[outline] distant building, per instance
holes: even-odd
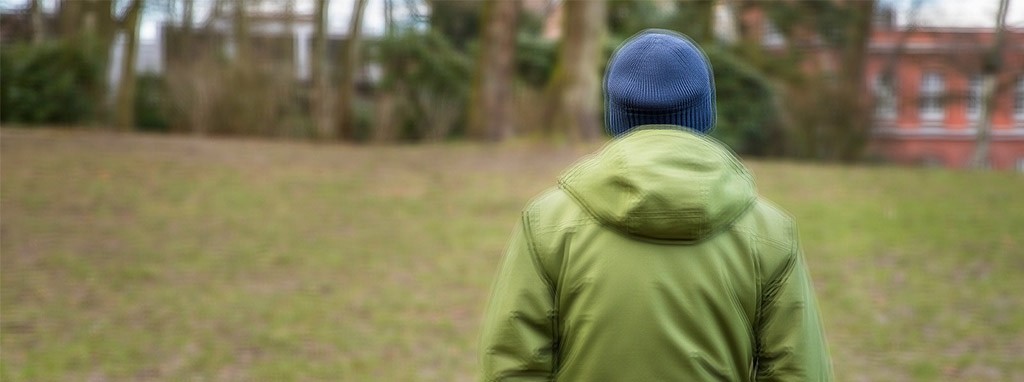
[[[895,162],[960,167],[968,166],[974,152],[977,124],[981,114],[981,91],[983,58],[995,38],[993,29],[935,28],[918,28],[910,31],[883,27],[873,31],[867,73],[875,93],[876,121],[872,143],[873,151]],[[1005,35],[1005,49],[994,96],[989,164],[991,168],[1024,170],[1024,29],[1008,29]],[[882,75],[887,65],[893,66],[891,79]]]
[[[870,153],[896,163],[962,168],[969,165],[974,152],[981,107],[982,63],[995,37],[994,29],[982,28],[895,27],[893,11],[883,8],[876,14],[869,42],[866,78],[874,97],[874,124],[869,145]],[[992,113],[992,130],[988,161],[989,168],[1024,170],[1024,29],[1010,27],[1005,32],[1005,44]],[[748,25],[754,25],[761,42],[768,50],[785,47],[784,38],[756,7],[743,16]],[[819,70],[836,66],[836,58],[820,52],[804,65],[805,70]],[[888,69],[892,75],[887,78],[883,74]],[[806,48],[814,50],[813,44]]]

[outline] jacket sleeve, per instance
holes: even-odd
[[[483,324],[480,348],[483,381],[548,381],[552,379],[555,365],[555,323],[557,319],[555,312],[553,289],[550,281],[540,267],[529,233],[529,227],[525,218],[517,226],[509,243],[497,277],[493,285]]]
[[[829,352],[811,280],[802,252],[797,243],[794,249],[774,277],[770,278],[763,290],[761,315],[758,322],[757,381],[830,381],[834,379]]]

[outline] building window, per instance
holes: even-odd
[[[874,83],[875,97],[875,111],[876,117],[890,119],[896,118],[897,112],[895,82],[896,82],[892,76],[881,74],[876,77]]]
[[[1014,113],[1017,120],[1024,120],[1024,75],[1017,77],[1015,89],[1014,108]]]
[[[784,37],[775,25],[769,20],[765,19],[762,24],[762,45],[768,47],[780,47],[784,45],[785,41]]]
[[[921,85],[920,94],[920,115],[922,120],[932,122],[942,121],[944,117],[944,109],[943,100],[945,84],[942,76],[939,73],[929,72],[924,74]]]
[[[967,104],[966,113],[969,120],[976,120],[979,118],[981,110],[982,86],[982,76],[979,74],[975,74],[970,77],[968,85]]]

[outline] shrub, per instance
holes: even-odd
[[[522,33],[517,36],[516,59],[517,77],[527,85],[539,89],[545,86],[554,70],[555,64],[557,57],[557,44],[536,36]]]
[[[396,111],[398,128],[404,138],[416,140],[439,140],[464,131],[466,122],[464,111],[468,101],[471,79],[472,63],[470,58],[457,50],[437,32],[430,30],[422,33],[412,31],[402,33],[379,42],[378,60],[385,66],[385,76],[380,84],[380,90],[397,96]]]
[[[135,124],[140,130],[165,132],[169,130],[169,124],[167,116],[167,110],[168,96],[165,81],[163,77],[152,74],[147,74],[139,77],[136,81],[135,104]]]
[[[80,123],[92,120],[101,102],[98,96],[104,80],[101,60],[87,42],[48,41],[38,45],[22,44],[6,47],[0,51],[0,121],[35,124],[54,123]]]
[[[714,69],[717,105],[717,123],[712,135],[721,140],[739,153],[754,155],[768,155],[780,153],[782,147],[779,117],[773,101],[774,94],[768,80],[756,71],[750,68],[735,56],[724,50],[712,48],[705,50]]]

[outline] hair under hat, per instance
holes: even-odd
[[[667,30],[647,29],[635,35],[623,43],[612,56],[607,67],[604,80],[606,128],[611,135],[618,136],[640,125],[661,124],[678,126],[702,133],[709,133],[714,127],[716,118],[715,93],[712,69],[704,52],[690,39],[684,35]]]

